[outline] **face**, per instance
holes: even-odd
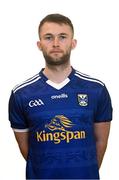
[[[76,40],[73,39],[73,35],[70,26],[69,26],[65,24],[61,24],[61,25],[56,23],[46,22],[46,24],[45,22],[41,28],[40,35],[40,41],[37,42],[37,44],[39,48],[42,52],[43,54],[47,65],[59,65],[69,63],[70,59],[71,50],[76,47]]]

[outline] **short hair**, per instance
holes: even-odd
[[[42,19],[39,25],[38,30],[39,38],[40,36],[40,32],[42,27],[44,23],[49,22],[51,22],[59,24],[64,24],[69,25],[72,31],[72,34],[74,34],[74,28],[72,23],[70,19],[67,17],[61,14],[50,14],[48,15]]]

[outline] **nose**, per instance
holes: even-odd
[[[55,37],[53,41],[53,47],[59,47],[59,41],[58,37]]]

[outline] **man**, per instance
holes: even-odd
[[[83,74],[72,68],[70,61],[71,50],[76,47],[76,41],[73,37],[74,33],[73,25],[69,18],[59,14],[50,14],[43,19],[40,23],[38,31],[40,40],[37,43],[38,48],[42,51],[46,65],[37,75],[20,84],[13,89],[9,103],[9,118],[17,141],[21,152],[23,156],[27,161],[26,176],[27,179],[99,179],[99,169],[101,165],[106,148],[110,129],[110,122],[112,118],[112,108],[109,94],[104,84],[100,81]]]

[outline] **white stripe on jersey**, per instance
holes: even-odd
[[[17,85],[13,88],[13,91],[17,88],[25,83],[33,80],[34,78],[39,77],[39,74],[37,74],[32,77],[28,79]]]
[[[13,128],[13,131],[16,132],[29,132],[29,131],[28,127],[27,129],[17,129]]]
[[[17,87],[13,89],[14,94],[17,90],[18,90],[22,88],[35,82],[39,80],[41,77],[39,75],[34,78],[32,78],[28,80],[23,83],[20,84],[22,85],[15,86]]]
[[[78,74],[82,75],[83,76],[91,78],[90,77],[90,76],[86,74],[82,73],[81,72],[76,70],[75,72]]]
[[[103,87],[104,85],[104,83],[96,79],[91,78],[90,76],[84,75],[81,73],[82,74],[78,73],[75,73],[75,77],[76,76],[82,79],[93,82],[96,82],[102,85]]]

